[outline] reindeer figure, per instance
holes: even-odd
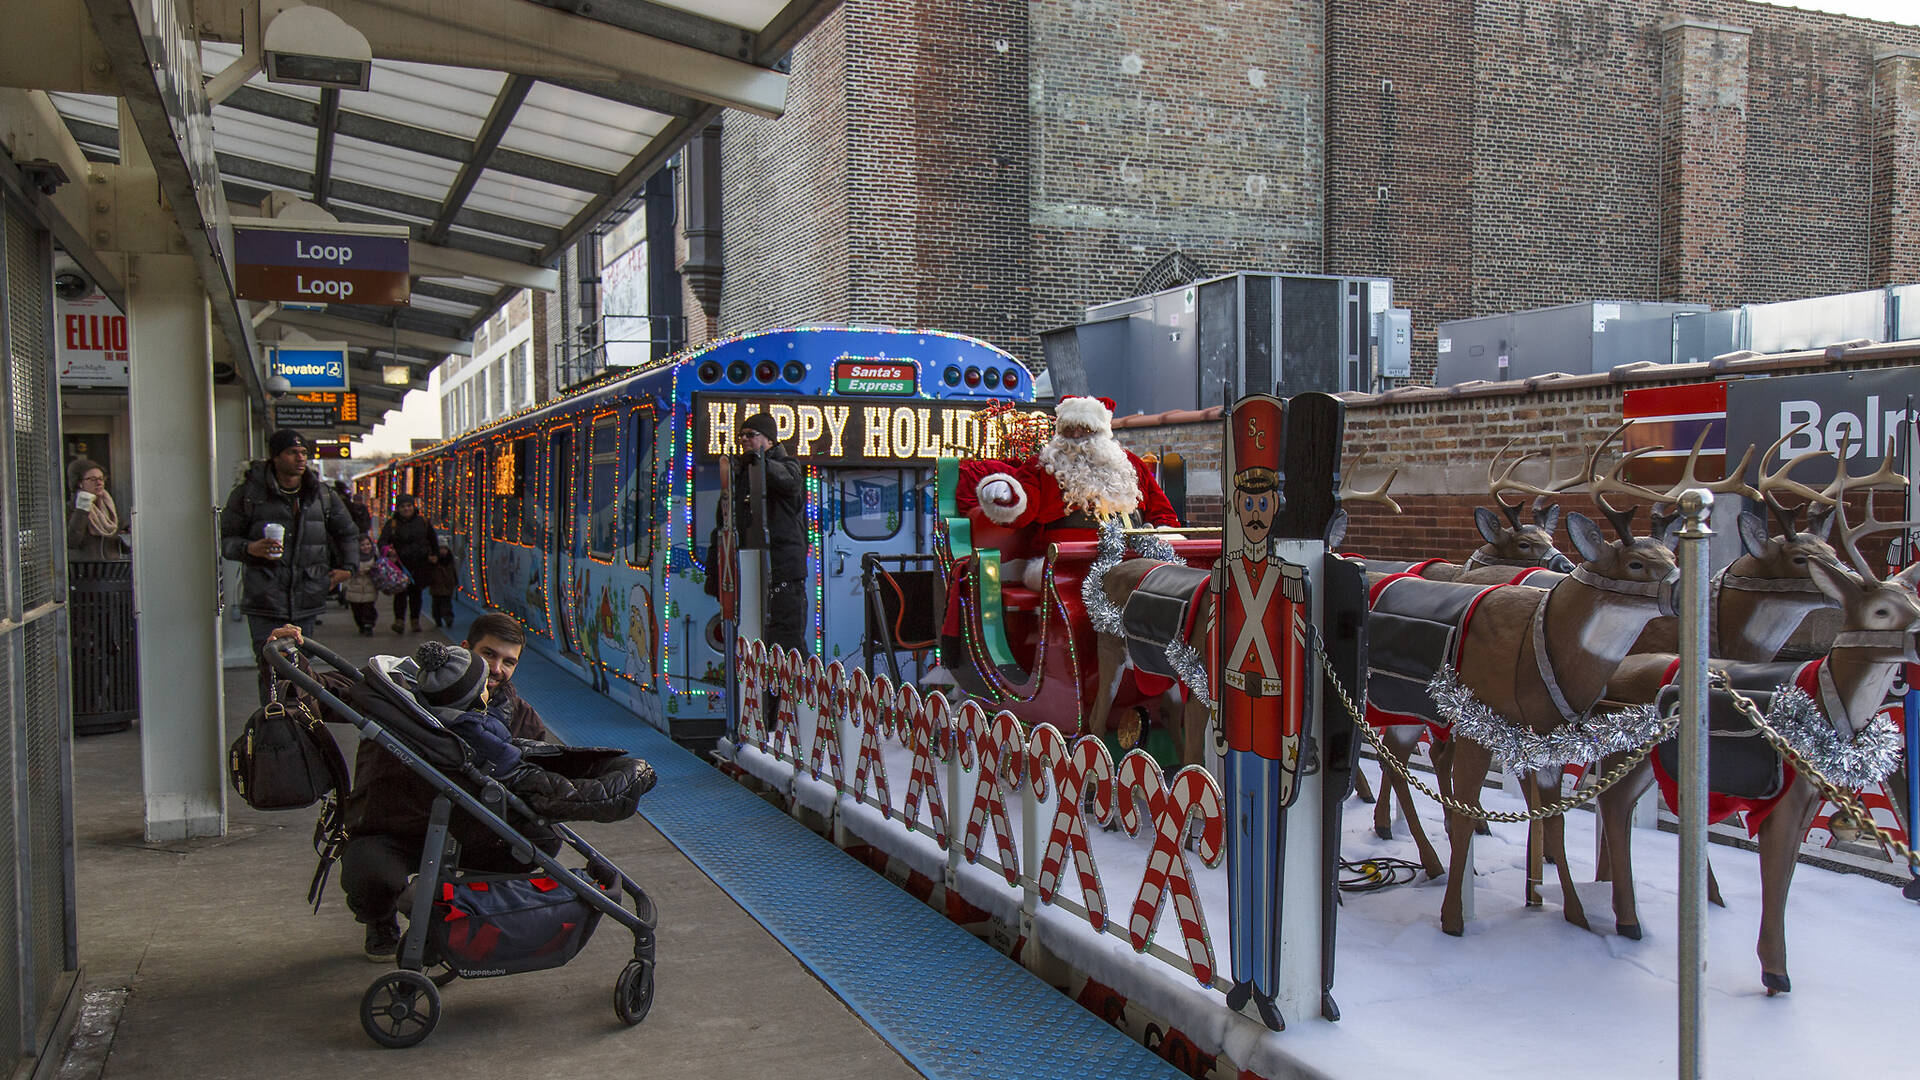
[[[1544,487],[1525,483],[1514,475],[1522,464],[1540,455],[1537,451],[1520,456],[1496,474],[1498,468],[1517,440],[1510,440],[1487,465],[1487,492],[1510,524],[1502,527],[1499,516],[1486,506],[1474,509],[1476,526],[1485,542],[1462,566],[1447,563],[1383,564],[1369,561],[1366,568],[1375,574],[1418,566],[1423,579],[1493,585],[1507,583],[1529,568],[1565,574],[1574,568],[1573,562],[1558,550],[1552,538],[1560,523],[1561,507],[1548,501],[1586,484],[1587,472],[1577,466],[1570,475],[1561,477],[1550,452],[1548,484]],[[1381,839],[1391,839],[1392,800],[1397,794],[1406,813],[1409,830],[1429,879],[1444,873],[1441,862],[1417,820],[1410,788],[1392,762],[1381,762],[1380,797],[1375,801],[1374,830]],[[1393,725],[1380,729],[1381,742],[1400,766],[1409,763],[1426,729],[1415,725]],[[1448,739],[1434,738],[1430,750],[1439,792],[1452,795],[1446,757],[1452,747]],[[1533,496],[1532,524],[1520,523],[1521,503],[1509,503],[1507,495]],[[1355,770],[1356,787],[1369,802],[1361,774]],[[1482,836],[1491,833],[1485,822],[1476,822],[1476,832]]]
[[[1461,634],[1457,679],[1480,702],[1507,721],[1544,735],[1589,713],[1600,700],[1608,680],[1648,621],[1661,614],[1673,614],[1678,569],[1671,550],[1658,539],[1634,535],[1631,510],[1616,509],[1606,498],[1610,493],[1673,502],[1680,492],[1657,493],[1619,479],[1621,469],[1645,450],[1626,453],[1604,477],[1594,472],[1603,449],[1626,427],[1625,423],[1593,450],[1588,462],[1589,492],[1613,525],[1619,539],[1609,542],[1594,521],[1579,513],[1568,514],[1569,533],[1583,562],[1550,589],[1506,586],[1479,597]],[[1471,886],[1470,841],[1474,823],[1467,815],[1450,813],[1447,822],[1452,851],[1441,922],[1444,933],[1463,934],[1462,890]],[[1583,928],[1587,921],[1573,886],[1564,849],[1564,820],[1555,815],[1542,823],[1543,843],[1530,845],[1529,880],[1537,878],[1542,849],[1554,858],[1563,889],[1565,918]],[[1476,809],[1492,751],[1471,739],[1459,738],[1449,768],[1456,798]],[[1531,806],[1558,795],[1561,768],[1532,772],[1522,785]],[[1749,491],[1737,475],[1708,487],[1723,491]],[[1376,599],[1376,611],[1391,593],[1391,586]]]
[[[1859,553],[1858,540],[1872,533],[1914,527],[1915,522],[1879,521],[1871,513],[1858,529],[1847,526],[1843,501],[1845,492],[1906,482],[1885,464],[1872,476],[1850,479],[1840,458],[1835,481],[1815,498],[1831,501],[1847,559],[1854,572],[1818,558],[1805,563],[1811,581],[1845,614],[1843,627],[1823,661],[1737,665],[1736,689],[1765,690],[1782,685],[1798,685],[1811,696],[1842,739],[1852,739],[1880,710],[1902,663],[1920,662],[1920,564],[1881,581]],[[1757,835],[1761,861],[1762,913],[1756,950],[1768,996],[1790,991],[1784,927],[1785,907],[1801,841],[1822,799],[1815,783],[1787,767],[1787,787],[1772,798],[1709,806],[1710,815],[1726,816],[1737,809],[1747,809],[1750,823],[1758,816]],[[1654,759],[1650,754],[1621,782],[1598,798],[1617,930],[1629,939],[1642,937],[1631,879],[1631,809],[1655,777]],[[1630,705],[1654,702],[1677,664],[1677,655],[1655,653],[1629,657],[1608,685],[1607,698]]]

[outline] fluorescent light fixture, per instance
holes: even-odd
[[[384,365],[382,373],[382,382],[387,385],[402,386],[410,385],[412,381],[412,368],[407,365]]]
[[[280,12],[267,24],[262,40],[264,65],[270,82],[364,91],[369,88],[372,58],[370,45],[364,35],[329,10],[303,4]]]

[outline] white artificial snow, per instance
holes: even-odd
[[[1530,1077],[1548,1060],[1557,1078],[1639,1076],[1672,1073],[1676,1057],[1677,837],[1649,829],[1634,830],[1634,853],[1641,942],[1612,935],[1611,885],[1593,883],[1594,815],[1579,811],[1567,817],[1567,849],[1592,931],[1565,922],[1556,870],[1547,866],[1543,908],[1524,907],[1525,825],[1498,824],[1475,844],[1477,917],[1458,940],[1441,933],[1437,919],[1445,878],[1345,897],[1341,908],[1334,995],[1344,1014],[1339,1023],[1288,1015],[1289,1030],[1278,1034],[1225,1009],[1223,995],[1155,956],[1136,953],[1123,937],[1153,840],[1144,809],[1138,838],[1088,822],[1090,844],[1108,900],[1109,932],[1100,934],[1068,908],[1041,905],[1033,930],[1043,947],[1187,1034],[1205,1053],[1221,1052],[1263,1076],[1457,1075]],[[1729,908],[1709,910],[1706,1058],[1715,1074],[1745,1077],[1895,1073],[1920,977],[1920,909],[1883,882],[1802,865],[1796,873],[1787,916],[1793,994],[1767,999],[1754,952],[1760,908],[1757,854],[1715,845],[1711,859]],[[883,745],[894,817],[842,793],[837,814],[846,831],[939,881],[949,859],[930,836],[906,829],[899,812],[910,780],[911,754],[892,738]],[[999,856],[990,824],[976,865],[961,863],[957,886],[969,901],[1012,925],[1023,895],[988,864]],[[1187,854],[1221,977],[1231,969],[1225,868],[1207,869]],[[1372,834],[1372,806],[1347,802],[1342,845],[1347,858],[1417,857],[1402,828],[1390,842]],[[977,777],[969,771],[953,791],[943,762],[937,773],[954,849],[962,844]],[[1054,817],[1051,792],[1037,807],[1039,853],[1024,850],[1022,801],[1009,795],[1006,813],[1023,864],[1036,868]],[[793,768],[760,752],[743,748],[737,759],[749,773],[785,789]],[[1157,921],[1153,941],[1177,956],[1185,952],[1169,902]],[[1445,860],[1448,847],[1437,805],[1419,798],[1420,819]],[[1084,901],[1071,859],[1061,873],[1059,898]],[[846,786],[858,759],[858,730],[842,732]],[[829,789],[804,778],[801,797],[816,808]],[[1489,809],[1521,809],[1509,794],[1487,791]]]

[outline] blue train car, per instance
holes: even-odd
[[[355,483],[380,518],[402,492],[415,495],[456,553],[464,596],[476,605],[510,614],[526,626],[531,645],[571,666],[608,696],[683,742],[705,744],[724,730],[726,684],[717,603],[704,592],[706,549],[718,499],[720,456],[731,452],[739,421],[763,409],[774,417],[783,443],[803,464],[807,488],[811,640],[814,652],[828,659],[860,654],[869,612],[861,556],[932,551],[932,468],[940,454],[993,456],[999,431],[977,414],[996,402],[1031,402],[1033,377],[1014,357],[988,344],[954,334],[869,328],[809,328],[758,333],[714,342],[648,367],[625,370],[566,395],[364,474]]]

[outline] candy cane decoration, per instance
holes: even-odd
[[[1037,799],[1044,799],[1049,774],[1059,797],[1037,882],[1041,902],[1053,904],[1066,857],[1070,851],[1076,867],[1090,925],[1097,930],[1104,930],[1108,919],[1103,887],[1089,846],[1082,807],[1083,795],[1091,783],[1097,821],[1106,822],[1112,818],[1114,797],[1114,767],[1108,750],[1101,740],[1087,735],[1070,744],[1051,723],[1036,726],[1028,746],[1028,773]]]
[[[809,663],[809,678],[816,691],[817,710],[809,762],[810,775],[816,780],[821,779],[823,767],[837,790],[841,788],[844,775],[840,737],[840,727],[846,708],[848,696],[841,663],[837,659],[823,668],[818,657],[812,657]]]
[[[904,800],[903,819],[910,828],[918,820],[920,800],[925,796],[928,821],[938,845],[944,850],[949,846],[949,832],[938,777],[937,760],[943,760],[948,752],[947,729],[952,725],[952,710],[944,695],[937,691],[928,694],[923,702],[915,686],[901,686],[898,701],[898,712],[903,734],[913,755],[909,786]]]
[[[1129,924],[1129,940],[1136,951],[1144,951],[1170,891],[1194,976],[1203,987],[1212,984],[1215,962],[1205,922],[1181,844],[1192,817],[1199,819],[1198,852],[1207,867],[1217,866],[1224,855],[1224,827],[1223,798],[1217,783],[1200,765],[1190,765],[1177,772],[1169,786],[1156,762],[1142,750],[1131,751],[1117,769],[1120,820],[1129,835],[1137,835],[1140,827],[1139,800],[1144,800],[1153,823],[1155,839]]]
[[[806,660],[797,649],[779,651],[779,701],[776,713],[775,729],[770,732],[767,749],[776,756],[792,760],[797,742],[798,710],[802,690],[801,685]]]
[[[989,817],[995,830],[1002,873],[1010,885],[1020,885],[1020,866],[1005,807],[1005,793],[1018,794],[1022,780],[1024,742],[1018,721],[1011,712],[1001,711],[989,720],[982,706],[969,699],[958,710],[956,733],[961,740],[962,766],[967,767],[967,753],[970,749],[978,764],[978,774],[963,845],[963,854],[969,863],[977,861]]]
[[[864,670],[856,668],[848,686],[849,700],[848,715],[860,730],[860,742],[851,790],[856,797],[865,796],[871,776],[875,798],[886,817],[890,819],[894,814],[882,751],[881,737],[886,728],[893,694],[889,680],[884,675],[870,682]]]
[[[762,701],[764,650],[762,642],[741,637],[737,642],[735,654],[738,672],[738,708],[739,724],[736,737],[740,745],[762,746],[764,742],[764,721]]]

